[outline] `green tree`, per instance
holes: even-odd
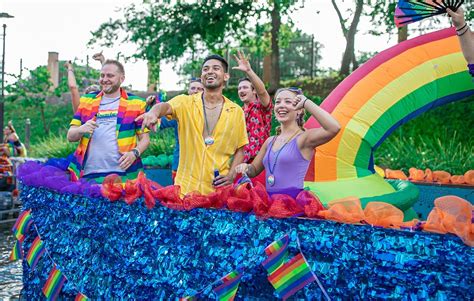
[[[7,101],[21,101],[23,106],[36,108],[40,110],[43,129],[45,134],[49,134],[49,124],[47,124],[45,117],[45,102],[48,97],[53,95],[52,84],[49,72],[45,66],[40,66],[30,72],[29,78],[23,79],[19,79],[13,84],[6,87],[8,94]]]
[[[355,38],[357,31],[357,27],[359,23],[364,5],[364,0],[355,0],[355,8],[348,11],[348,15],[352,15],[352,20],[349,20],[349,18],[344,18],[338,3],[334,0],[331,0],[333,6],[337,13],[342,31],[344,36],[346,40],[346,45],[343,56],[340,69],[340,75],[345,76],[349,75],[351,71],[356,69],[358,66],[357,60],[355,54]]]
[[[104,23],[94,32],[90,44],[98,44],[108,47],[117,47],[117,41],[122,43],[131,42],[137,46],[137,51],[126,57],[145,60],[156,67],[163,60],[176,62],[180,58],[188,51],[193,53],[202,48],[223,55],[222,51],[229,45],[238,44],[253,33],[262,29],[262,24],[266,24],[270,19],[271,28],[268,34],[271,38],[272,74],[270,86],[276,88],[279,84],[280,79],[279,70],[279,38],[282,16],[288,16],[293,10],[297,8],[296,4],[305,1],[299,0],[269,0],[262,2],[250,0],[232,1],[209,0],[191,3],[180,1],[173,3],[167,1],[158,3],[145,1],[139,5],[133,4],[123,9],[123,18]],[[159,81],[159,71],[155,71],[157,79]]]

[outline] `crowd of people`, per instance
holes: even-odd
[[[69,167],[73,181],[83,177],[101,183],[108,174],[117,174],[126,179],[135,178],[142,167],[140,157],[149,145],[149,128],[153,131],[170,127],[175,129],[176,143],[172,167],[174,183],[180,186],[182,195],[190,192],[211,193],[218,187],[232,184],[241,173],[255,178],[265,184],[270,193],[288,193],[292,196],[303,189],[303,180],[315,147],[330,140],[340,129],[338,122],[329,114],[303,95],[300,90],[292,88],[281,89],[277,91],[273,102],[262,81],[252,69],[245,53],[239,52],[234,56],[238,66],[233,68],[242,72],[244,77],[239,80],[238,95],[243,104],[242,108],[223,95],[223,90],[230,77],[228,71],[228,62],[219,55],[211,55],[203,60],[200,79],[194,78],[190,81],[187,95],[179,95],[167,102],[158,102],[154,95],[145,100],[127,92],[122,86],[125,76],[125,71],[122,64],[115,60],[105,60],[101,54],[95,55],[102,64],[99,82],[101,88],[91,87],[79,100],[72,65],[67,64],[69,86],[73,95],[72,102],[75,113],[67,135],[69,141],[79,143]],[[317,119],[323,127],[306,131],[302,126],[304,120],[305,110]],[[272,112],[281,124],[277,136],[270,137]]]

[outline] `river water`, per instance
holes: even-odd
[[[0,300],[17,300],[19,299],[22,286],[22,269],[20,260],[13,262],[9,261],[10,252],[13,247],[15,240],[11,232],[11,228],[14,222],[9,223],[1,223],[0,226]]]

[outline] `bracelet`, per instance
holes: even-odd
[[[136,158],[137,160],[140,156],[140,152],[138,148],[134,148],[133,150],[132,148],[132,152]]]
[[[305,98],[304,102],[303,100],[303,104],[302,108],[305,108],[305,104],[308,99],[309,98]]]
[[[467,27],[462,33],[458,33],[457,31],[457,35],[460,36],[464,35],[468,30],[469,32],[469,27]]]
[[[456,31],[458,31],[458,32],[465,28],[467,25],[467,24],[466,22],[463,26],[458,29],[456,27]]]

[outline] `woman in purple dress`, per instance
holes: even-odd
[[[301,89],[289,88],[278,89],[275,95],[274,113],[280,124],[276,136],[268,137],[252,164],[241,164],[236,167],[236,172],[245,173],[250,177],[255,177],[265,169],[266,175],[266,189],[269,194],[287,194],[294,198],[303,190],[304,178],[316,147],[329,141],[339,132],[340,128],[339,122],[328,113],[302,94]],[[306,130],[303,128],[305,109],[321,124],[320,128]]]

